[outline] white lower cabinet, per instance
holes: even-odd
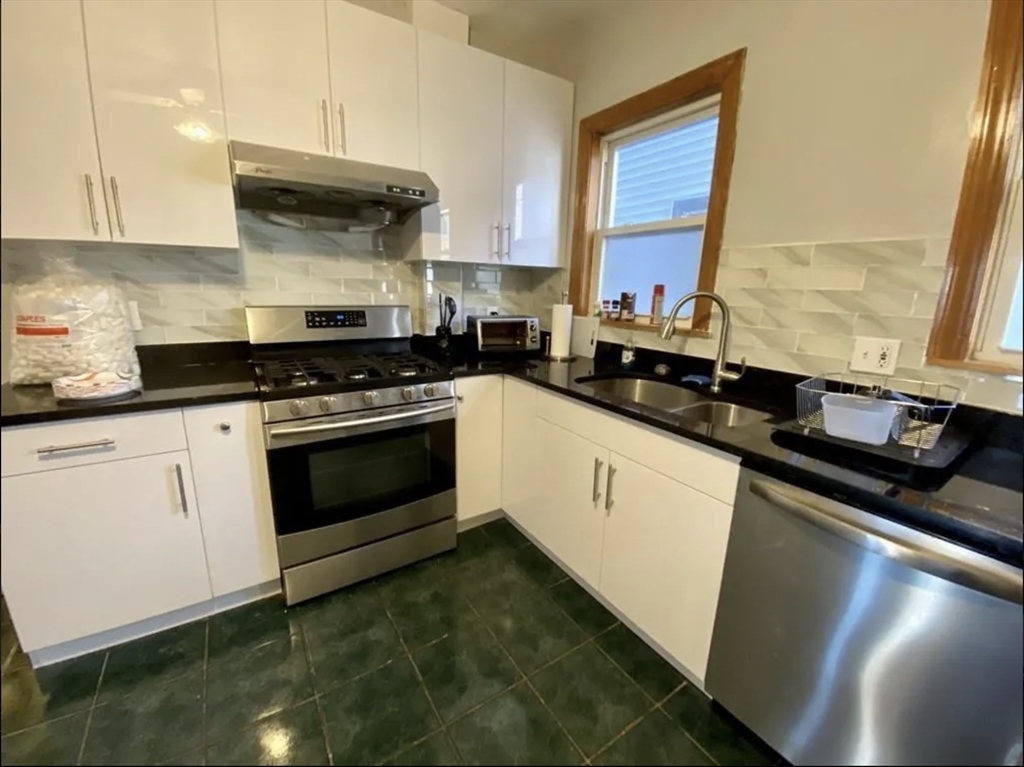
[[[458,400],[456,431],[457,517],[461,521],[501,508],[502,494],[501,472],[502,468],[502,376],[483,376],[459,379],[455,384]]]
[[[538,526],[542,516],[538,501],[540,497],[537,474],[538,465],[536,429],[536,408],[537,386],[506,376],[503,388],[502,432],[501,506],[503,511],[534,536],[540,538]]]
[[[730,506],[620,455],[611,452],[610,469],[614,474],[609,488],[612,502],[604,526],[604,546],[598,591],[700,679],[704,678],[721,581],[732,511]]]
[[[189,408],[183,411],[189,450],[193,463],[195,483],[213,595],[220,596],[273,580],[280,574],[259,405],[253,401]]]
[[[537,427],[537,448],[540,454],[540,470],[537,480],[542,489],[535,534],[552,552],[586,582],[597,585],[600,575],[604,523],[604,502],[609,450],[544,420],[539,420]]]
[[[2,586],[23,647],[28,652],[121,626],[210,599],[211,594],[189,452],[180,451],[3,478],[0,488],[2,515]]]

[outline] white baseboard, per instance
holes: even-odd
[[[495,509],[495,510],[476,515],[469,518],[461,518],[457,519],[457,531],[461,533],[467,530],[483,525],[500,518],[506,516],[502,509]]]
[[[280,579],[270,581],[161,615],[131,624],[55,645],[28,652],[32,667],[37,668],[73,658],[198,620],[281,592]]]

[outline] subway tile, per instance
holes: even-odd
[[[277,277],[278,290],[283,291],[304,292],[311,293],[315,292],[328,293],[342,291],[342,281],[336,278],[314,277],[287,275]]]
[[[802,354],[839,359],[849,359],[853,352],[854,338],[850,336],[825,335],[816,333],[800,333],[795,350]]]
[[[858,316],[854,327],[855,335],[897,339],[908,342],[923,344],[927,343],[932,327],[932,320],[922,318],[886,317],[863,314]]]
[[[167,343],[165,331],[165,328],[161,326],[144,326],[141,330],[133,332],[136,345],[141,345],[160,344]]]
[[[731,311],[731,318],[733,323],[738,326],[759,326],[763,324],[763,318],[764,310],[758,308],[738,307],[730,307]]]
[[[152,258],[144,255],[126,250],[113,251],[108,249],[91,251],[79,249],[74,255],[76,265],[92,273],[107,271],[136,271],[155,272],[163,270],[156,267]],[[167,271],[188,271],[179,269],[171,269]]]
[[[346,260],[339,256],[327,258],[304,259],[299,262],[307,266],[311,275],[315,277],[342,278],[360,278],[369,279],[373,277],[373,263],[369,261]]]
[[[154,289],[164,291],[186,290],[185,291],[199,290],[201,286],[201,276],[197,274],[145,271],[140,272],[120,270],[112,273],[116,280],[125,284],[147,289]]]
[[[160,295],[158,291],[154,289],[146,288],[140,286],[118,281],[119,286],[122,288],[128,301],[133,301],[137,303],[140,309],[143,307],[160,307]]]
[[[798,335],[795,331],[754,327],[735,327],[732,332],[732,341],[739,345],[755,347],[760,346],[776,349],[791,351],[795,349]]]
[[[746,356],[748,364],[752,366],[811,376],[846,370],[847,359],[804,354],[796,352],[765,348],[734,345],[729,355],[731,360]]]
[[[243,273],[247,278],[252,275],[277,277],[286,275],[297,276],[310,276],[310,262],[299,259],[278,258],[271,253],[260,251],[246,252],[243,263]]]
[[[371,294],[345,293],[340,292],[335,294],[321,293],[316,293],[312,295],[311,300],[314,305],[324,305],[328,306],[337,305],[349,306],[368,305],[373,305],[373,297]]]
[[[802,332],[812,332],[836,335],[849,335],[853,333],[855,315],[830,312],[816,312],[793,309],[769,308],[764,310],[759,324],[764,327],[787,329]]]
[[[864,269],[855,267],[838,267],[795,267],[773,268],[768,270],[767,287],[778,289],[812,289],[819,290],[860,289],[864,281]]]
[[[245,328],[245,315],[244,308],[238,307],[239,308],[221,309],[207,309],[202,311],[203,319],[202,324],[207,325],[217,325],[241,327]],[[181,323],[184,324],[196,324],[194,323]]]
[[[804,295],[802,290],[783,290],[767,288],[726,288],[719,292],[731,307],[760,308],[774,307],[779,308],[799,308]]]
[[[404,283],[398,280],[364,279],[346,279],[342,281],[342,288],[344,292],[373,294],[380,293],[390,293],[415,292],[409,288],[415,287],[410,283]]]
[[[925,256],[923,264],[927,266],[938,266],[945,267],[947,263],[951,239],[947,238],[930,238],[926,241]]]
[[[931,319],[935,316],[940,295],[932,292],[919,292],[915,294],[911,316],[923,318]]]
[[[244,291],[263,290],[277,290],[277,278],[272,275],[257,275],[249,273],[230,275],[201,275],[202,289],[223,289]]]
[[[237,274],[241,272],[242,255],[237,251],[219,251],[199,250],[192,253],[164,253],[154,256],[153,260],[156,271],[183,272],[190,274]]]
[[[801,309],[808,311],[815,311],[849,313],[865,313],[896,316],[908,316],[914,303],[914,292],[898,289],[889,291],[879,290],[869,291],[865,290],[835,291],[808,291],[804,294]]]
[[[893,267],[869,267],[866,271],[864,286],[864,291],[881,291],[904,290],[940,292],[945,278],[945,268],[939,266]]]
[[[878,265],[909,267],[921,265],[925,259],[926,241],[919,240],[902,240],[819,244],[815,246],[811,261],[812,268],[849,266],[856,267]]]
[[[813,245],[808,244],[801,245],[786,245],[763,247],[750,247],[730,248],[723,253],[724,257],[721,263],[730,267],[747,268],[785,267],[792,266],[804,266],[810,263]]]
[[[199,309],[176,309],[155,307],[140,307],[139,312],[143,325],[169,326],[180,325],[204,325],[203,311]]]
[[[220,341],[243,340],[247,338],[244,326],[221,326],[208,325],[196,327],[183,326],[169,327],[165,328],[166,339],[167,343],[198,343]]]
[[[160,301],[162,306],[167,308],[186,309],[228,308],[242,305],[241,293],[235,291],[212,289],[201,292],[197,291],[181,292],[173,291],[165,292],[160,290]]]
[[[898,367],[910,368],[919,371],[923,368],[927,345],[926,343],[902,342],[897,360]],[[909,377],[921,378],[920,371],[915,375]]]
[[[310,293],[306,292],[284,291],[246,291],[242,293],[242,299],[238,305],[251,306],[278,306],[301,305],[309,304],[311,300]]]
[[[763,288],[767,283],[767,270],[760,268],[734,268],[728,267],[720,267],[716,276],[716,288]]]

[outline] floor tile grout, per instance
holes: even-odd
[[[325,713],[320,701],[321,692],[317,689],[315,667],[305,628],[301,620],[297,620],[298,630],[302,640],[304,653],[308,668],[312,690],[314,694],[313,698],[317,713],[321,736],[323,740],[329,766],[334,764],[333,752],[331,748]]]
[[[209,657],[210,635],[210,625],[208,619],[205,624],[204,641],[204,654],[202,670],[203,674],[202,693],[202,703],[201,746],[203,757],[203,761],[205,764],[207,740],[208,691],[209,677]]]
[[[79,747],[79,752],[76,761],[76,765],[80,765],[84,757],[85,749],[92,721],[93,714],[96,708],[99,694],[103,681],[110,653],[106,650],[97,681],[92,702],[88,710],[85,727],[83,731],[82,740]]]

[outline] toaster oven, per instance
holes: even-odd
[[[539,319],[534,316],[515,316],[469,315],[466,319],[466,334],[475,338],[477,351],[483,353],[502,353],[540,350],[540,340]]]

